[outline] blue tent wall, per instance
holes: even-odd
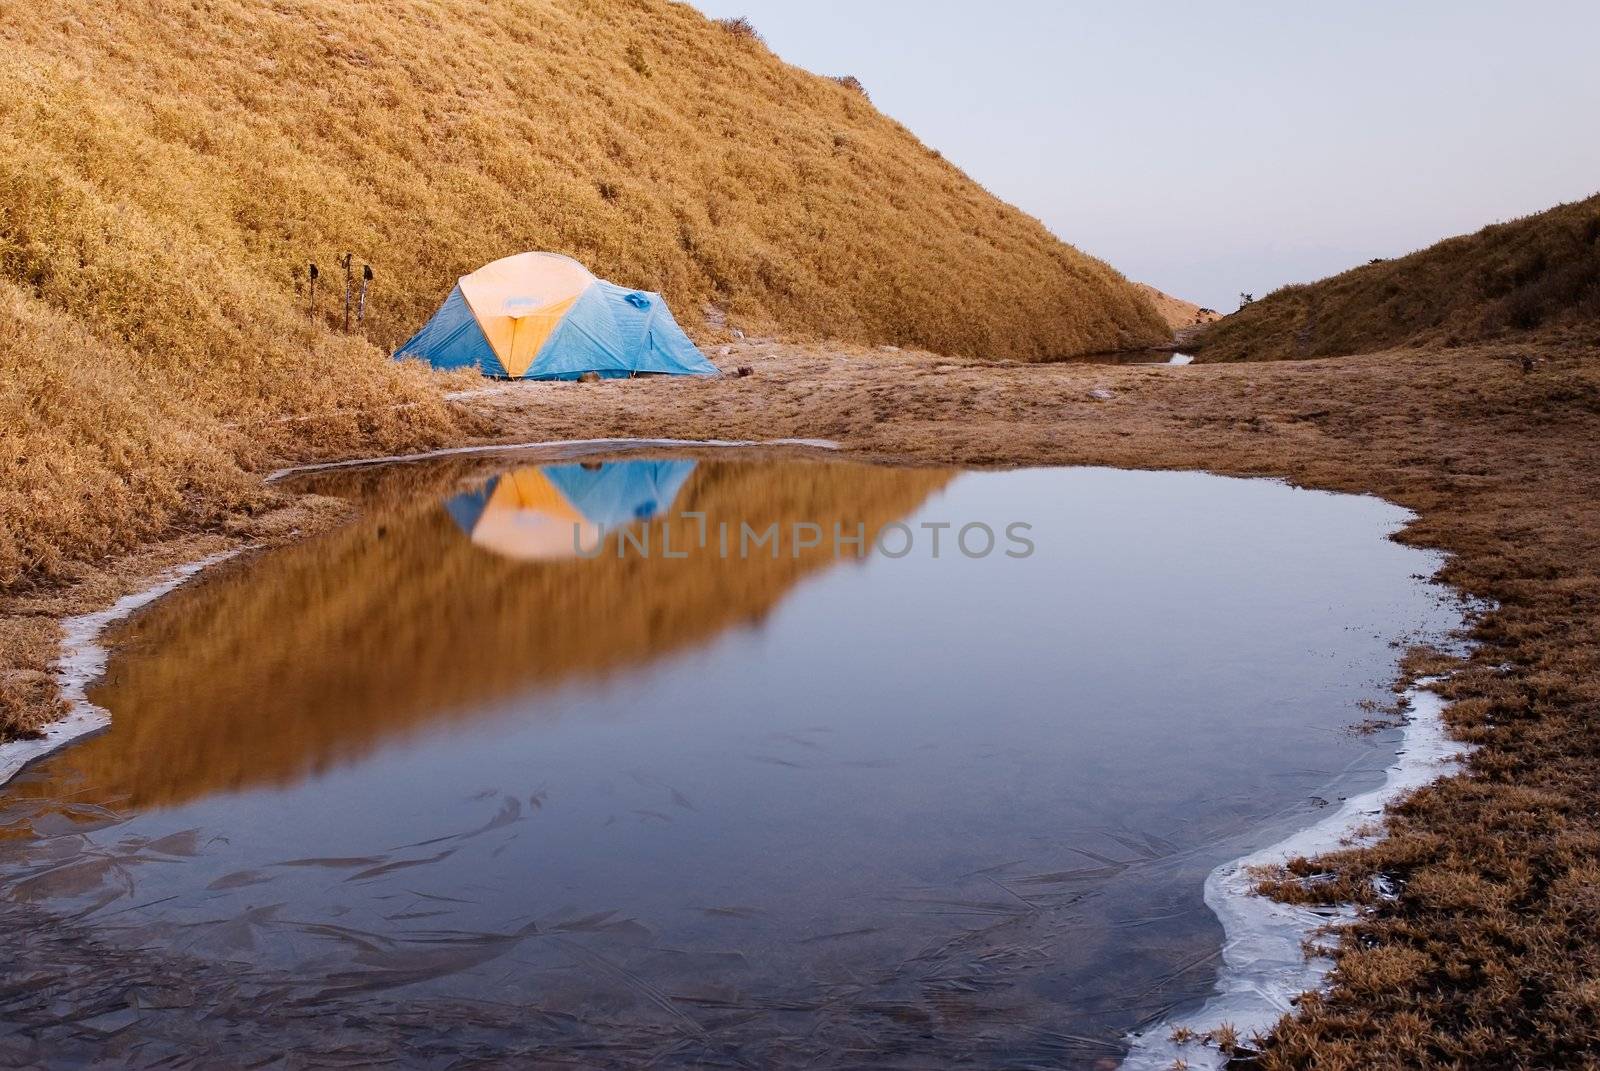
[[[630,358],[628,343],[621,332],[612,308],[613,302],[604,290],[609,284],[597,283],[586,290],[552,332],[529,367],[527,377],[535,379],[573,379],[588,371],[594,371],[607,378],[625,377],[637,367]]]
[[[717,375],[717,370],[682,332],[660,294],[631,290],[601,280],[586,291],[547,340],[528,371],[528,379],[573,379],[590,370],[608,378],[624,377],[635,372],[667,374]]]
[[[718,371],[685,334],[677,323],[667,303],[657,294],[642,295],[649,301],[648,308],[640,309],[627,298],[628,291],[622,291],[622,297],[617,306],[618,319],[625,335],[636,331],[640,346],[662,370],[697,375],[717,375]],[[602,281],[601,286],[616,291],[620,289]]]
[[[431,319],[395,353],[396,358],[419,357],[440,368],[451,369],[474,367],[490,376],[505,376],[506,372],[480,328],[458,285]]]

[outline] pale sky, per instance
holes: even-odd
[[[708,15],[746,15],[782,59],[817,73],[860,77],[875,103],[999,196],[1043,220],[1056,234],[1140,280],[1190,300],[1231,312],[1242,289],[1260,296],[1285,283],[1305,281],[1600,191],[1600,0],[1353,2],[1051,2],[1033,0],[694,0]]]

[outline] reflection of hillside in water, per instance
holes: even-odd
[[[80,791],[141,806],[173,804],[210,792],[289,783],[330,765],[360,757],[384,741],[453,720],[469,720],[495,701],[580,678],[602,677],[707,642],[732,625],[760,620],[800,578],[834,563],[832,546],[742,560],[699,551],[681,559],[614,554],[614,532],[598,557],[507,556],[474,543],[460,521],[462,498],[519,482],[460,463],[344,476],[335,488],[364,502],[359,522],[179,590],[121,628],[111,639],[126,644],[92,697],[113,714],[113,730],[61,753],[26,792]],[[818,523],[877,528],[908,515],[950,478],[947,472],[832,463],[703,461],[677,470],[682,477],[651,524],[657,538],[668,524],[673,547],[691,547],[699,540],[699,521],[682,513],[703,511],[711,525]],[[453,498],[456,517],[439,504]]]

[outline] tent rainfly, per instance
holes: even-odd
[[[500,378],[556,380],[575,379],[591,371],[605,378],[622,378],[638,373],[716,375],[717,370],[686,336],[659,294],[627,289],[597,278],[579,262],[560,254],[527,252],[497,260],[462,278],[433,317],[394,354],[398,358],[421,358],[443,369],[476,368],[485,375]]]

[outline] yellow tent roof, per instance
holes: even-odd
[[[460,289],[494,352],[509,375],[516,377],[525,373],[557,324],[596,277],[578,261],[554,253],[526,252],[497,260],[458,280]]]

